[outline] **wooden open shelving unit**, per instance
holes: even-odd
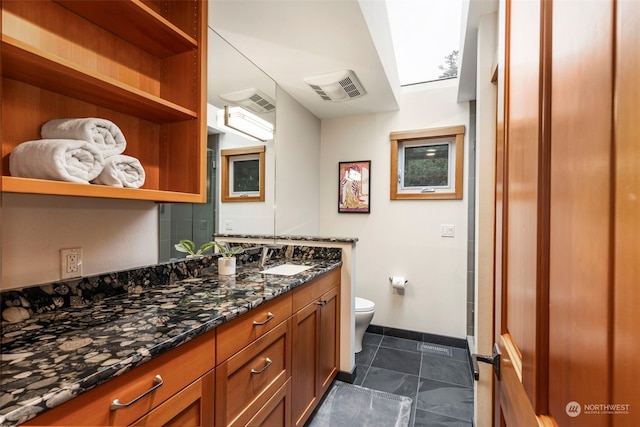
[[[151,200],[162,202],[206,202],[206,104],[207,2],[198,0],[143,1],[137,0],[42,0],[34,1],[2,0],[2,36],[0,53],[2,62],[2,192]],[[40,139],[40,126],[51,118],[98,117],[110,120],[120,127],[127,141],[125,153],[139,159],[145,169],[146,181],[142,189],[129,189],[15,177],[10,176],[9,157],[13,148],[24,141]]]

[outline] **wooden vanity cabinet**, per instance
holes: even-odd
[[[315,408],[337,374],[339,363],[339,303],[340,269],[336,269],[294,290],[293,295],[292,337],[294,343],[292,355],[292,426],[303,426]]]
[[[2,82],[1,106],[2,150],[2,192],[151,200],[162,202],[204,202],[206,198],[206,151],[207,1],[115,0],[5,0],[0,3],[2,37],[0,55]],[[122,130],[127,142],[125,154],[138,158],[147,173],[144,185],[141,189],[121,188],[9,176],[9,157],[12,150],[22,142],[39,139],[41,125],[51,119],[95,117],[110,120]]]
[[[222,325],[216,329],[179,346],[27,422],[31,426],[55,425],[114,426],[252,426],[303,426],[337,374],[339,363],[340,268],[333,270]],[[157,374],[165,381],[160,387],[124,409],[110,410],[112,401],[130,402],[150,389]]]
[[[337,374],[339,363],[339,318],[341,269],[337,268],[285,294],[218,328],[217,354],[219,362],[241,346],[247,345],[216,367],[216,426],[277,426],[304,425]],[[265,368],[268,357],[272,364],[263,372],[272,371],[264,378],[248,372]],[[280,360],[281,353],[285,359]],[[260,324],[257,330],[255,324]]]
[[[214,378],[213,369],[215,362],[215,331],[211,331],[179,346],[123,374],[56,407],[25,423],[30,426],[78,426],[179,425],[183,427],[205,425],[213,425],[214,409]],[[125,409],[110,410],[112,402],[116,399],[123,403],[128,403],[142,395],[152,387],[154,379],[158,374],[162,378],[163,384]]]

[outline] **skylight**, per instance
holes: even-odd
[[[453,77],[454,72],[457,76],[457,69],[452,69],[452,65],[457,66],[457,61],[459,46],[461,18],[461,0],[386,0],[400,83],[403,86]]]

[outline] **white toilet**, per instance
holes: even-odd
[[[362,349],[362,343],[364,335],[374,315],[375,309],[375,303],[369,300],[359,297],[355,297],[355,348],[355,353],[359,353]]]

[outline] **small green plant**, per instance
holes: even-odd
[[[223,257],[228,258],[232,257],[237,254],[241,253],[245,250],[242,247],[238,246],[230,248],[228,248],[226,244],[222,244],[214,241],[215,242],[210,242],[212,243],[217,247],[218,251]]]
[[[195,244],[192,240],[183,239],[178,243],[174,245],[175,249],[180,252],[187,253],[189,254],[188,257],[195,257],[203,255],[207,251],[211,250],[214,246],[214,242],[210,242],[204,243],[196,252]]]

